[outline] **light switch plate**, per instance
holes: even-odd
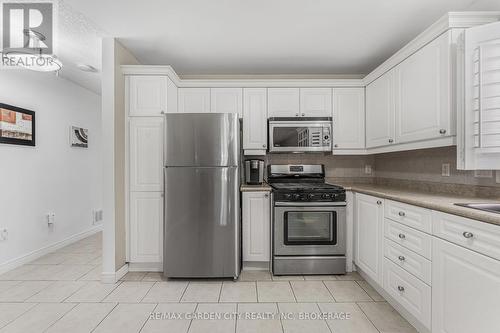
[[[474,173],[474,177],[479,178],[491,178],[493,177],[493,173],[492,170],[475,170]]]
[[[443,163],[442,166],[442,176],[447,177],[451,176],[450,175],[450,164],[448,163]]]
[[[497,170],[496,173],[496,183],[500,183],[500,170]]]
[[[371,165],[365,165],[365,174],[372,174],[372,169]]]

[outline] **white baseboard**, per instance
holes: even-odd
[[[99,225],[88,230],[71,236],[67,238],[36,250],[24,255],[6,262],[0,265],[0,274],[7,272],[41,257],[80,240],[90,236],[98,232],[102,231],[102,225]]]
[[[130,262],[128,263],[129,267],[129,271],[134,272],[163,272],[163,264],[161,263],[134,263]]]
[[[270,271],[270,262],[262,262],[248,261],[244,261],[242,270],[253,271]]]
[[[103,272],[101,275],[101,282],[104,283],[113,284],[119,281],[125,274],[129,272],[129,268],[128,264],[124,264],[118,271],[114,272]]]

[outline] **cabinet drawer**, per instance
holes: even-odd
[[[389,294],[409,312],[419,320],[426,328],[430,329],[431,317],[431,288],[427,285],[404,270],[399,267],[391,261],[385,258],[384,265],[384,289]]]
[[[384,233],[387,238],[406,248],[411,250],[424,257],[430,260],[431,258],[431,248],[432,236],[419,231],[396,222],[389,219],[385,219]]]
[[[385,239],[384,244],[384,256],[393,262],[397,265],[429,285],[431,285],[431,262],[423,257],[403,247],[388,239]]]
[[[431,224],[432,218],[431,210],[394,201],[387,201],[385,208],[385,217],[390,219],[401,223],[416,229],[430,234],[432,232],[432,228]]]
[[[500,226],[486,223],[458,216],[435,211],[432,211],[432,219],[433,235],[478,252],[496,259],[500,261]]]

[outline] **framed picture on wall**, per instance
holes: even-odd
[[[71,126],[70,131],[70,142],[72,147],[87,148],[88,148],[88,129],[75,126]]]
[[[14,106],[0,103],[0,143],[30,146],[35,146],[35,128],[36,130],[35,121],[35,112]]]

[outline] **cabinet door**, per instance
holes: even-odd
[[[300,88],[300,112],[301,116],[310,117],[332,117],[332,88]]]
[[[164,112],[166,112],[167,82],[168,78],[160,76],[129,76],[129,116],[156,116],[160,115]]]
[[[242,116],[243,100],[242,94],[243,96],[242,88],[211,88],[211,112],[222,113],[237,113],[241,119]]]
[[[268,192],[243,192],[242,208],[243,252],[243,261],[270,261],[270,200]]]
[[[334,95],[333,120],[333,145],[334,149],[357,149],[365,147],[365,95],[364,88],[335,88],[333,93]]]
[[[129,132],[130,144],[129,142],[130,188],[131,191],[162,191],[163,187],[163,117],[150,117],[148,118],[131,118],[129,124]]]
[[[243,108],[243,150],[266,150],[267,146],[267,88],[245,88],[243,92],[244,107]]]
[[[210,113],[210,88],[178,88],[178,103],[179,113]]]
[[[450,57],[450,32],[447,32],[405,60],[395,68],[396,133],[396,141],[400,143],[437,138],[451,135],[450,122],[451,111],[450,102],[451,98]]]
[[[378,198],[361,194],[356,194],[356,205],[355,209],[356,229],[356,259],[355,263],[369,276],[381,285],[383,285],[383,273],[382,269],[383,255],[383,237],[384,201]]]
[[[300,116],[300,107],[299,103],[300,97],[300,88],[268,88],[268,111],[269,117],[296,117]]]
[[[162,192],[131,192],[130,197],[130,262],[153,263],[157,263],[162,262],[163,242],[163,197]]]
[[[393,85],[394,73],[391,71],[386,73],[371,83],[366,88],[366,147],[369,148],[389,145],[394,143],[395,131],[395,115],[394,102]]]
[[[491,333],[498,332],[500,325],[500,304],[498,300],[500,293],[500,262],[478,253],[447,242],[435,237],[433,241],[432,286],[432,333],[468,333],[472,332]]]

